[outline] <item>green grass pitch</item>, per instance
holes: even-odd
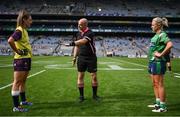
[[[71,57],[36,56],[32,58],[32,69],[30,72],[30,77],[27,81],[26,88],[26,92],[28,100],[33,102],[34,106],[28,107],[29,112],[23,113],[17,113],[12,112],[11,86],[8,86],[12,81],[13,73],[12,63],[13,57],[11,56],[0,56],[0,116],[68,116],[134,116],[180,116],[180,59],[173,59],[172,63],[172,67],[173,73],[166,72],[165,79],[165,84],[167,97],[167,101],[168,111],[165,113],[152,113],[150,108],[146,106],[154,102],[154,97],[151,80],[147,71],[147,66],[148,62],[147,59],[137,58],[128,58],[112,57],[113,58],[102,57],[98,58],[98,76],[99,84],[98,95],[103,99],[99,102],[97,102],[92,99],[92,92],[90,75],[86,72],[85,79],[85,96],[86,100],[82,103],[78,103],[79,94],[76,83],[77,78],[77,74],[76,67],[71,67]],[[4,86],[8,87],[3,88]]]

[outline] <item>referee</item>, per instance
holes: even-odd
[[[99,100],[99,96],[98,98],[97,94],[98,83],[97,78],[97,62],[96,51],[94,41],[94,34],[88,27],[88,20],[85,18],[83,18],[78,21],[78,29],[79,31],[76,36],[76,40],[66,45],[71,46],[76,46],[74,47],[73,60],[73,66],[76,62],[77,59],[78,78],[77,83],[77,84],[79,91],[80,95],[79,100],[79,102],[83,102],[84,100],[84,79],[85,71],[87,71],[90,73],[92,80],[92,86],[93,96],[92,96],[94,100],[98,101]]]

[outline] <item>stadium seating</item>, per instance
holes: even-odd
[[[40,15],[39,18],[43,14],[54,14],[58,16],[62,15],[62,16],[66,15],[67,16],[72,15],[72,17],[79,15],[86,16],[92,16],[91,18],[98,16],[116,16],[109,20],[113,25],[110,24],[108,18],[103,20],[96,20],[96,23],[92,18],[90,21],[90,28],[96,33],[101,33],[101,37],[96,36],[95,46],[96,44],[97,54],[99,56],[105,56],[109,55],[114,56],[141,57],[146,57],[147,55],[150,37],[152,36],[152,32],[150,28],[150,22],[152,17],[159,16],[167,16],[170,20],[170,27],[165,31],[172,36],[172,40],[174,43],[174,47],[172,52],[176,58],[180,56],[180,41],[178,37],[180,33],[179,30],[179,22],[175,18],[180,18],[180,0],[161,0],[155,1],[149,0],[143,1],[145,0],[104,0],[78,1],[68,0],[64,1],[54,0],[53,1],[49,0],[37,1],[39,0],[16,0],[18,1],[10,0],[1,0],[0,9],[0,14],[13,14],[17,13],[20,9],[25,8],[32,14]],[[30,36],[30,42],[33,48],[33,55],[40,55],[70,56],[72,52],[72,47],[65,47],[59,43],[67,43],[72,40],[72,36],[68,36],[62,35],[58,37],[53,35],[56,31],[56,35],[60,33],[68,33],[68,35],[72,35],[78,31],[77,26],[76,19],[61,20],[63,19],[48,19],[45,21],[55,20],[48,24],[48,23],[43,20],[37,18],[35,23],[29,28],[29,32],[34,32],[33,36]],[[15,19],[7,19],[6,23],[3,23],[4,19],[2,17],[0,24],[0,31],[4,32],[8,32],[6,35],[13,32],[15,28]],[[7,43],[8,36],[0,36],[0,55],[7,55],[12,54],[12,51]],[[127,16],[132,16],[138,19],[132,21],[130,17],[124,20],[124,18]],[[44,36],[46,32],[49,32],[48,36]],[[114,18],[123,18],[119,21]],[[148,17],[148,22],[145,18]],[[101,24],[97,22],[104,22]],[[40,32],[42,35],[38,36]],[[122,35],[118,36],[117,33]],[[141,18],[139,22],[138,18]]]
[[[99,1],[94,0],[88,1],[74,2],[73,0],[69,0],[63,1],[53,0],[53,2],[49,0],[45,0],[41,1],[33,0],[30,1],[26,0],[24,1],[2,0],[0,6],[0,13],[8,13],[6,14],[13,13],[17,13],[18,10],[24,8],[31,12],[33,14],[66,14],[70,15],[75,14],[91,16],[170,16],[175,17],[180,16],[180,12],[178,8],[180,8],[180,1],[176,0],[170,1],[166,0],[160,0],[156,1],[146,0],[147,1],[141,0],[129,0],[123,1],[115,0],[111,1],[107,0],[97,0]],[[7,4],[9,3],[13,3],[11,5]],[[172,3],[175,1],[176,3],[177,4]]]
[[[97,56],[115,56],[134,57],[147,57],[148,49],[150,41],[150,38],[140,37],[132,37],[128,36],[124,37],[103,37],[101,36],[99,40],[99,37],[95,37],[96,41],[95,42]],[[61,43],[70,43],[68,42],[72,41],[72,36],[59,36],[61,37],[55,36],[30,36],[30,42],[32,46],[34,55],[44,55],[63,56],[71,56],[73,47],[67,47],[60,44]],[[9,46],[7,42],[7,38],[9,37],[5,37],[1,36],[0,39],[0,55],[12,55],[12,51]],[[180,46],[180,40],[178,39],[172,39],[173,45],[174,43],[174,48],[172,49],[173,57],[180,57],[180,49],[179,44]]]

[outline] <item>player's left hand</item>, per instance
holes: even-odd
[[[28,54],[28,50],[26,49],[18,49],[18,54],[22,56],[27,56]]]
[[[72,60],[72,64],[74,67],[76,62],[76,58],[75,56]]]
[[[159,57],[158,58],[162,56],[161,53],[160,53],[156,51],[154,54],[155,57]]]

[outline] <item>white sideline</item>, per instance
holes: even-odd
[[[180,78],[180,76],[173,76],[179,78]]]
[[[113,60],[120,62],[124,63],[122,62],[126,63],[138,66],[142,67],[147,68],[147,66],[141,64],[130,62],[122,60],[120,60],[113,58],[107,58]]]
[[[180,75],[179,73],[175,73],[173,74]]]
[[[139,66],[144,67],[148,68],[147,67],[147,66],[141,64],[130,62],[125,61],[123,60],[119,60],[114,58],[110,58],[108,59],[115,60],[121,62],[127,63]],[[173,74],[180,75],[180,73],[175,73]],[[176,77],[180,77],[180,76],[174,76]]]
[[[42,70],[34,74],[28,76],[27,78],[30,78],[37,75],[42,73],[46,71],[47,70]],[[12,85],[12,83],[9,84],[0,88],[0,90],[4,89]]]

